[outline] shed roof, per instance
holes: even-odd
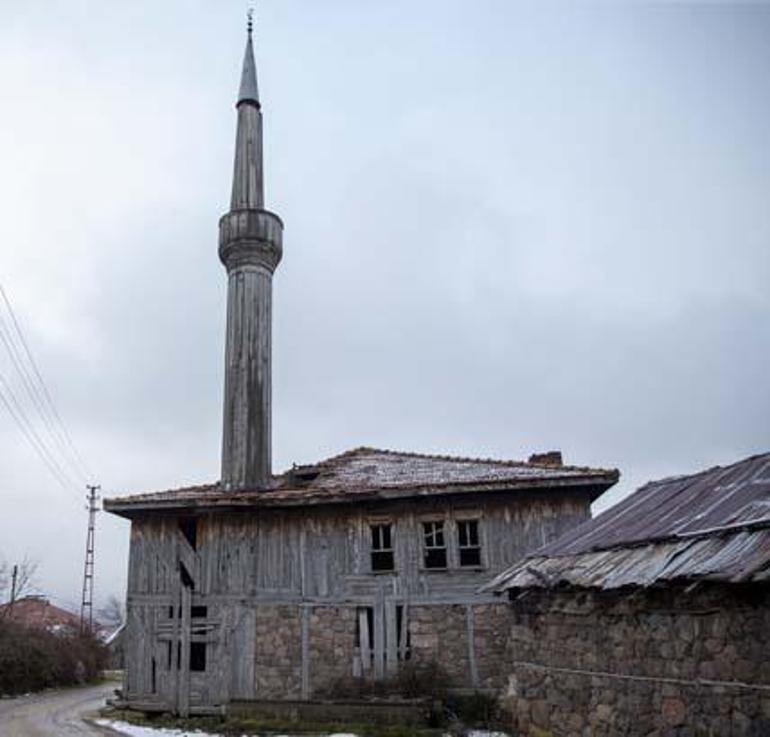
[[[598,469],[558,465],[551,462],[506,461],[430,455],[360,447],[309,466],[295,467],[275,477],[270,489],[226,490],[219,483],[109,499],[103,503],[106,510],[127,516],[144,510],[170,508],[277,507],[303,506],[310,504],[335,504],[420,496],[583,487],[594,498],[618,481],[619,473],[614,469]]]
[[[770,580],[770,452],[723,467],[718,466],[695,474],[650,482],[611,508],[536,551],[494,579],[485,589],[500,592],[516,589],[563,586],[614,588],[631,585],[648,585],[659,582],[702,579],[737,582]]]

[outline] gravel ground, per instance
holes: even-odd
[[[10,699],[0,699],[0,736],[5,737],[101,737],[115,733],[87,723],[83,720],[84,716],[101,708],[115,687],[115,682],[92,686],[47,692]]]

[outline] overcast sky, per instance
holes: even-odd
[[[567,463],[621,468],[623,479],[601,507],[651,478],[692,471],[770,449],[770,6],[613,3],[276,0],[259,3],[255,44],[265,123],[267,205],[285,220],[284,258],[274,280],[274,468],[311,462],[359,445],[462,455],[525,458],[532,452],[561,448]],[[28,2],[0,0],[0,276],[70,434],[108,496],[214,481],[219,475],[226,282],[217,254],[217,219],[228,207],[235,127],[234,101],[244,46],[244,2]],[[79,488],[61,489],[0,406],[0,559],[37,558],[39,588],[66,603],[79,603],[86,521]],[[98,516],[96,600],[125,590],[129,523],[102,513]],[[24,395],[0,345],[0,372]]]

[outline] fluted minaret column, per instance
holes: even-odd
[[[271,373],[272,275],[281,258],[283,225],[279,217],[264,208],[262,149],[262,122],[250,26],[237,106],[238,118],[231,209],[219,221],[219,256],[227,271],[228,287],[222,468],[222,485],[228,489],[268,487],[271,479]]]

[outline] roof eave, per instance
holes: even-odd
[[[353,494],[320,492],[313,494],[311,490],[293,497],[275,497],[273,492],[260,492],[242,496],[222,491],[221,499],[208,495],[203,498],[171,499],[132,501],[130,497],[104,500],[104,510],[126,518],[153,511],[194,510],[198,512],[233,510],[248,508],[270,509],[309,506],[334,506],[373,502],[385,502],[411,498],[431,498],[469,494],[504,493],[509,491],[519,493],[530,491],[541,492],[553,489],[586,492],[591,503],[618,481],[618,473],[603,473],[573,477],[566,476],[560,479],[529,479],[520,481],[491,482],[480,484],[447,484],[439,487],[435,485],[419,487],[386,487]]]

